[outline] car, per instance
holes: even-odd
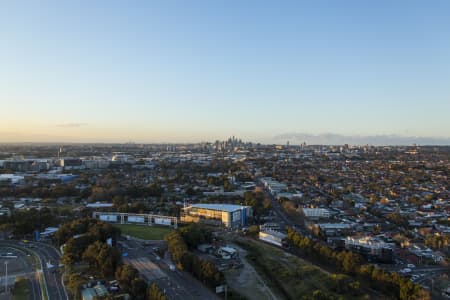
[[[417,267],[413,264],[407,264],[407,267],[410,268],[414,268]]]
[[[410,273],[412,270],[409,268],[405,268],[399,271],[402,273]]]
[[[169,264],[169,268],[171,271],[175,271],[176,269],[175,265],[171,264]]]

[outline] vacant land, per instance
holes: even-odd
[[[21,278],[16,281],[14,287],[12,300],[28,300],[29,298],[29,284],[28,280],[24,278]]]
[[[348,278],[343,279],[327,272],[295,256],[285,252],[280,249],[258,241],[247,239],[239,239],[235,242],[248,251],[247,260],[254,265],[259,274],[261,274],[267,284],[272,290],[278,294],[282,294],[286,299],[310,299],[317,291],[335,299],[363,299],[367,296],[360,295],[357,289],[353,290],[347,286],[352,280]]]
[[[247,299],[252,300],[285,300],[280,294],[275,294],[267,285],[263,279],[256,271],[252,265],[246,260],[247,251],[235,245],[231,245],[238,249],[242,264],[242,268],[238,269],[231,269],[224,272],[225,274],[226,280],[232,289],[237,291]]]
[[[120,229],[123,235],[128,235],[137,238],[147,240],[163,240],[165,235],[169,233],[172,229],[168,227],[156,226],[137,225],[127,224],[114,224],[114,226]]]

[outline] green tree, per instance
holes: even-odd
[[[98,273],[104,277],[111,277],[120,261],[120,255],[117,249],[111,247],[101,242],[97,241],[87,247],[82,256],[83,260],[89,263],[91,271]]]
[[[69,277],[68,283],[67,286],[70,292],[75,300],[81,299],[81,290],[82,286],[86,283],[86,281],[81,275],[77,274],[71,274]]]
[[[147,289],[147,283],[141,278],[134,278],[131,282],[130,295],[131,293],[132,299],[139,300],[145,300],[146,293]]]
[[[133,280],[139,276],[138,272],[135,268],[130,265],[126,264],[125,264],[118,267],[115,273],[115,277],[116,279],[124,290],[129,291],[131,290]]]
[[[159,288],[156,283],[153,283],[148,287],[147,292],[147,299],[150,300],[169,300]]]

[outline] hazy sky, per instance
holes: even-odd
[[[210,1],[90,1],[1,1],[0,9],[0,141],[124,141],[148,142],[213,140],[233,135],[256,141],[268,141],[271,137],[288,132],[316,134],[329,132],[346,135],[369,135],[392,134],[407,136],[450,137],[450,1],[344,1]]]

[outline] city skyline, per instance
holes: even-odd
[[[3,111],[0,121],[0,142],[189,142],[212,141],[234,135],[246,140],[265,143],[294,141],[293,137],[340,137],[342,141],[374,137],[387,137],[391,143],[411,143],[411,136],[418,141],[434,141],[438,144],[450,144],[450,91],[448,85],[450,74],[450,22],[448,15],[450,5],[444,1],[423,2],[413,1],[362,3],[358,1],[301,3],[287,1],[280,4],[251,1],[219,3],[196,1],[188,3],[156,1],[130,4],[106,1],[73,3],[48,1],[43,3],[0,3],[0,36],[3,42],[0,48],[0,103]]]

